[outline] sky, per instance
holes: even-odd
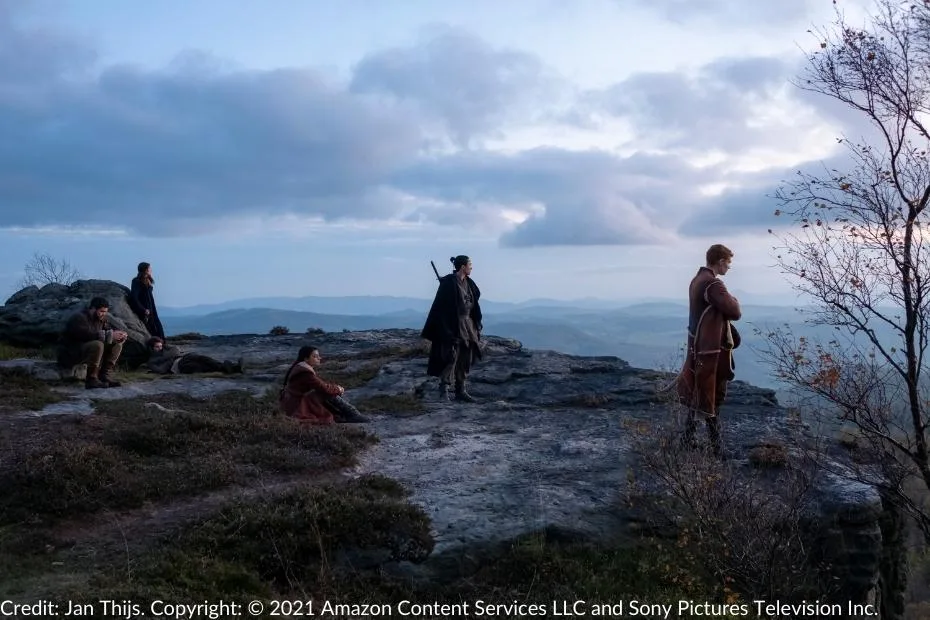
[[[26,263],[38,252],[69,261],[84,277],[116,280],[128,285],[140,260],[152,263],[159,306],[186,306],[247,297],[377,295],[432,297],[436,286],[429,260],[447,274],[451,255],[469,254],[484,298],[508,302],[533,298],[682,299],[708,245],[723,242],[736,253],[727,286],[752,297],[787,298],[791,286],[773,265],[774,189],[797,169],[833,157],[850,120],[827,101],[792,85],[817,41],[808,30],[829,23],[834,13],[832,0],[584,0],[447,1],[423,0],[197,0],[0,0],[0,298],[15,291]],[[863,1],[836,0],[846,15],[862,13]]]

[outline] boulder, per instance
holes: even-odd
[[[49,284],[42,287],[29,286],[12,295],[0,309],[0,341],[23,347],[42,347],[57,343],[68,319],[74,312],[87,307],[92,298],[98,296],[106,298],[110,302],[109,323],[114,328],[126,331],[129,335],[120,361],[130,366],[135,366],[145,360],[145,343],[151,336],[145,326],[132,311],[128,302],[129,288],[109,280],[79,280],[69,286],[58,284]]]

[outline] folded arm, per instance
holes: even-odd
[[[337,396],[343,393],[344,391],[340,386],[334,383],[327,382],[322,380],[314,373],[308,378],[308,382],[312,387],[313,389],[331,396]]]
[[[735,321],[741,319],[741,309],[738,300],[729,293],[722,281],[715,280],[710,283],[705,291],[705,299],[710,305],[720,312],[724,318],[731,321]]]

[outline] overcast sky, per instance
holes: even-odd
[[[447,273],[449,256],[464,253],[473,257],[475,278],[487,299],[682,297],[709,244],[722,241],[737,253],[727,284],[750,295],[779,295],[790,290],[773,265],[769,229],[776,223],[769,193],[798,167],[834,156],[844,120],[825,101],[799,91],[787,81],[800,73],[804,51],[817,43],[806,30],[831,20],[832,0],[582,0],[381,0],[158,0],[0,0],[0,295],[12,293],[24,265],[36,251],[68,259],[87,276],[129,283],[140,260],[153,263],[158,304],[178,306],[265,295],[406,295],[431,298],[436,286],[429,260]],[[861,2],[838,0],[853,15]]]

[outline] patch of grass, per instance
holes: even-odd
[[[407,492],[395,481],[377,475],[361,477],[346,484],[299,488],[272,499],[240,503],[223,510],[214,518],[192,529],[185,544],[186,550],[221,558],[237,565],[251,568],[279,589],[285,589],[294,581],[305,582],[316,577],[327,560],[332,561],[337,551],[383,549],[390,553],[385,559],[420,561],[426,558],[433,548],[429,519],[421,508],[407,502]]]
[[[57,360],[57,352],[55,346],[49,346],[38,348],[32,348],[20,347],[4,342],[0,342],[0,360],[27,359]]]
[[[37,411],[42,409],[47,405],[67,400],[66,396],[55,392],[50,389],[50,383],[30,375],[13,373],[2,373],[0,377],[0,412],[12,412],[28,410]]]
[[[209,337],[199,332],[188,332],[169,336],[166,336],[166,341],[170,342],[191,341],[207,339]]]
[[[375,474],[341,484],[295,487],[283,493],[230,502],[206,518],[200,518],[133,552],[130,563],[114,554],[122,553],[117,547],[109,555],[93,556],[76,583],[73,574],[53,587],[57,598],[86,599],[91,592],[96,599],[191,600],[299,598],[356,604],[413,601],[471,602],[469,612],[454,617],[478,618],[473,601],[541,603],[551,613],[551,600],[617,601],[635,599],[669,603],[684,599],[719,601],[721,597],[698,569],[678,559],[676,547],[651,538],[625,546],[580,541],[552,529],[477,550],[475,559],[449,558],[460,568],[441,579],[409,581],[381,570],[382,563],[403,560],[420,563],[434,548],[430,520],[420,507],[410,503],[407,492],[394,481]],[[74,561],[66,550],[55,557]],[[35,587],[49,588],[52,578]],[[519,617],[502,613],[495,617]]]
[[[0,524],[38,517],[52,520],[71,515],[137,507],[144,503],[191,495],[236,484],[247,484],[264,476],[321,472],[353,465],[357,452],[377,439],[354,426],[312,427],[278,414],[265,399],[256,399],[244,392],[229,392],[204,400],[178,395],[98,403],[95,416],[21,420],[15,425],[0,429],[0,442],[11,447],[0,464],[0,487],[7,489],[0,497]],[[146,404],[157,403],[161,409]]]
[[[383,361],[389,361],[393,359],[408,359],[420,357],[425,357],[429,355],[429,344],[421,344],[414,346],[384,346],[367,349],[360,351],[355,357],[355,359],[378,359]]]
[[[377,395],[353,401],[353,404],[362,412],[369,412],[386,413],[394,415],[398,417],[412,417],[422,414],[425,410],[422,401],[411,394],[401,394],[397,395]]]
[[[782,468],[788,466],[788,454],[786,448],[780,444],[764,443],[753,447],[749,450],[748,457],[749,463],[756,468]]]
[[[144,382],[156,380],[172,376],[170,375],[162,375],[148,371],[147,369],[141,367],[133,370],[121,369],[114,373],[113,378],[125,384],[129,383]]]
[[[345,483],[314,486],[304,484],[280,493],[230,501],[205,519],[199,519],[159,540],[153,540],[145,552],[135,555],[131,572],[127,571],[124,563],[99,558],[101,570],[83,586],[95,594],[105,593],[107,598],[147,601],[155,598],[185,600],[223,597],[235,599],[247,594],[252,598],[271,599],[275,594],[292,593],[305,598],[332,584],[345,592],[352,589],[345,584],[358,578],[354,560],[372,552],[386,561],[391,559],[421,561],[434,549],[429,519],[420,507],[407,502],[407,491],[396,482],[379,475],[368,475]]]
[[[562,407],[593,408],[600,408],[609,404],[612,400],[610,396],[606,394],[599,394],[591,393],[589,394],[582,394],[574,395],[560,402],[558,405]]]
[[[529,593],[536,594],[531,598],[551,604],[551,600],[579,600],[611,602],[633,599],[676,603],[681,599],[713,600],[713,588],[697,568],[681,561],[675,550],[656,539],[643,539],[632,545],[620,546],[562,539],[553,529],[522,536],[512,543],[495,562],[486,564],[457,589],[461,600],[480,598],[508,601],[513,598],[522,599]]]
[[[362,387],[378,375],[382,366],[379,362],[359,365],[338,361],[332,361],[322,364],[319,373],[321,378],[326,381],[335,383],[342,386],[347,390]]]

